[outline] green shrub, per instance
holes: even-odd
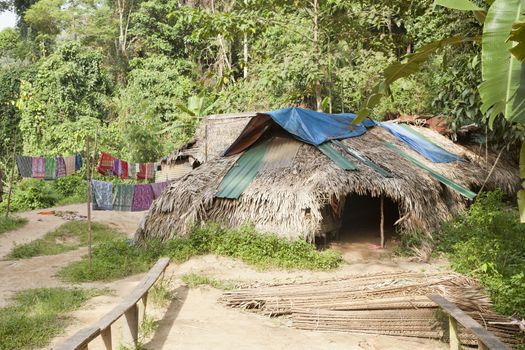
[[[42,288],[26,290],[18,293],[14,299],[14,304],[0,309],[0,350],[35,348],[42,348],[49,344],[52,338],[61,334],[67,324],[67,319],[64,314],[79,308],[87,300],[104,292],[97,290],[54,288]]]
[[[16,245],[7,257],[11,259],[17,259],[30,258],[35,256],[54,255],[73,250],[86,245],[88,241],[87,228],[87,221],[71,221],[63,224],[55,230],[48,233],[43,237],[25,244]],[[106,242],[123,235],[118,232],[106,225],[98,223],[92,223],[92,239],[95,244],[102,242]]]
[[[11,210],[15,212],[25,210],[31,210],[41,208],[48,208],[54,206],[59,201],[60,196],[53,188],[51,182],[33,179],[23,179],[13,189],[11,200]],[[5,200],[0,206],[1,211],[5,211],[7,203]]]
[[[28,219],[11,216],[6,217],[3,213],[0,216],[0,234],[16,229],[26,224]]]
[[[437,243],[437,250],[446,253],[450,259],[451,265],[456,271],[474,276],[487,288],[497,311],[507,314],[517,314],[525,317],[525,298],[522,293],[525,288],[525,225],[520,224],[517,209],[506,204],[502,192],[498,191],[480,195],[476,201],[465,214],[450,222],[445,224],[440,231],[435,235]]]

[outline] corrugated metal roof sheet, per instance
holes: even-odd
[[[259,170],[263,164],[263,160],[268,150],[269,142],[265,141],[248,149],[244,153],[237,161],[223,178],[216,193],[216,197],[221,198],[237,199],[251,183],[256,176]]]
[[[341,141],[337,140],[333,140],[330,142],[334,143],[343,149],[355,158],[359,160],[371,168],[378,173],[385,177],[390,178],[394,176],[389,172],[367,158],[355,150],[342,143]]]
[[[326,142],[326,143],[316,146],[321,152],[327,156],[333,161],[341,168],[344,170],[358,170],[354,163],[349,160],[332,146],[330,143]]]

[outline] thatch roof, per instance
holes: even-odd
[[[204,162],[222,155],[223,151],[235,140],[239,133],[257,112],[248,112],[246,113],[220,114],[207,116],[197,130],[193,140],[172,152],[171,154],[161,160],[161,164],[171,164],[177,160],[189,158],[200,163]]]
[[[220,181],[240,156],[218,157],[207,162],[171,185],[154,203],[144,218],[136,234],[138,240],[158,238],[167,239],[188,233],[193,225],[207,221],[216,222],[232,227],[251,221],[259,231],[275,233],[290,239],[304,238],[312,242],[315,237],[324,235],[322,226],[327,207],[335,202],[341,204],[349,194],[365,195],[375,197],[386,196],[398,205],[400,219],[397,224],[401,229],[430,231],[438,227],[441,223],[464,210],[468,202],[456,192],[443,185],[426,172],[384,146],[384,141],[390,142],[421,162],[458,183],[474,191],[480,189],[496,156],[490,152],[488,162],[477,152],[475,147],[469,148],[456,144],[433,130],[421,127],[413,127],[419,132],[441,147],[462,157],[466,161],[450,163],[432,163],[407,146],[381,127],[374,127],[363,136],[342,140],[343,144],[348,145],[392,173],[394,178],[385,178],[364,164],[357,162],[358,171],[344,171],[312,145],[301,142],[299,149],[291,164],[286,168],[263,169],[238,199],[224,199],[215,197]],[[520,183],[516,166],[501,159],[484,187],[488,190],[500,188],[511,195],[519,189]],[[209,148],[225,148],[217,140]],[[233,127],[228,126],[224,131],[232,131]],[[228,137],[230,144],[236,137]],[[300,142],[290,137],[289,142]],[[241,131],[236,129],[235,136]],[[245,117],[242,123],[248,123]]]

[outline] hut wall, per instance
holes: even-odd
[[[161,164],[161,170],[156,173],[155,178],[155,182],[160,182],[178,179],[182,177],[191,171],[192,167],[187,158],[183,160],[177,160],[169,164]]]

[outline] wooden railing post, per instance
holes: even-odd
[[[112,339],[111,326],[110,326],[105,329],[101,331],[101,337],[105,346],[106,350],[112,350]]]
[[[141,299],[142,303],[142,309],[140,321],[142,323],[146,318],[146,311],[148,295],[148,292],[146,292]]]
[[[138,316],[139,316],[137,303],[132,306],[124,313],[125,317],[126,323],[123,328],[123,338],[126,344],[132,344],[136,346],[138,342],[138,337],[139,323]]]
[[[449,335],[450,349],[453,350],[460,350],[460,342],[458,334],[458,328],[457,321],[451,316],[449,316]]]

